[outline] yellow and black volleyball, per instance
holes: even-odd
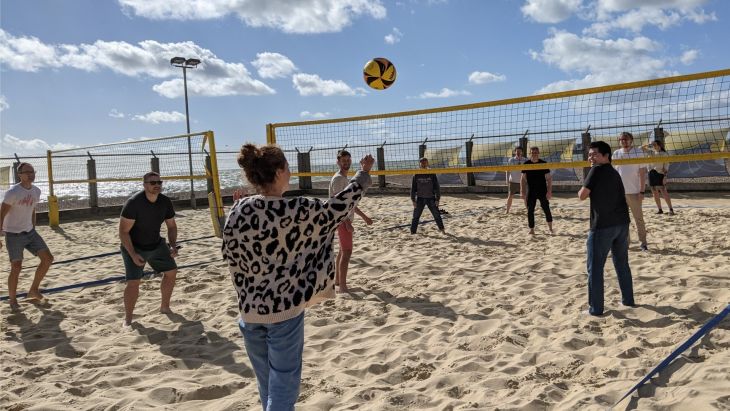
[[[374,89],[381,90],[389,88],[396,81],[396,70],[394,65],[386,58],[378,57],[368,61],[363,70],[363,76],[367,85]]]

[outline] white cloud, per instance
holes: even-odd
[[[113,118],[125,118],[125,114],[121,112],[120,113],[117,109],[113,108],[114,109],[111,109],[108,115]]]
[[[34,38],[23,38],[15,37],[0,29],[0,61],[11,69],[34,72],[44,68],[68,67],[91,72],[106,69],[129,77],[175,78],[155,85],[152,89],[167,98],[178,98],[184,94],[180,69],[171,66],[169,62],[172,57],[179,56],[195,57],[202,60],[202,64],[195,69],[188,70],[188,90],[193,94],[208,96],[241,95],[255,95],[276,94],[274,90],[264,83],[251,77],[250,73],[242,63],[230,63],[218,58],[214,53],[191,42],[171,43],[162,43],[152,40],[148,40],[135,44],[120,42],[97,41],[92,44],[68,45],[47,45]],[[17,46],[30,42],[33,46]]]
[[[340,80],[323,80],[318,75],[314,74],[299,73],[292,76],[293,84],[301,96],[312,96],[316,95],[329,96],[339,95],[344,96],[364,95],[366,93],[364,89],[360,88],[352,88],[344,82]]]
[[[52,144],[40,139],[30,139],[26,140],[15,137],[9,134],[5,134],[5,135],[0,142],[0,146],[2,146],[4,152],[19,152],[25,154],[44,153],[48,150],[61,150],[79,147],[75,145],[64,143],[56,143]]]
[[[253,27],[269,27],[289,33],[314,33],[337,32],[350,25],[354,19],[364,16],[369,16],[376,19],[382,19],[386,17],[387,12],[380,0],[260,0],[256,1],[244,0],[119,0],[124,12],[156,20],[201,20],[222,18],[230,14],[235,15],[247,25]]]
[[[690,21],[700,25],[710,21],[716,21],[718,17],[713,13],[707,14],[703,9],[698,8],[708,0],[654,0],[639,2],[619,0],[599,0],[593,4],[594,9],[590,16],[595,22],[589,27],[584,30],[584,34],[594,35],[604,37],[614,30],[621,30],[636,33],[641,33],[645,26],[655,26],[662,30],[666,30],[685,21]]]
[[[170,123],[183,122],[186,118],[184,114],[176,111],[168,112],[154,111],[149,113],[141,115],[135,115],[132,119],[137,121],[141,121],[153,124],[166,123]]]
[[[258,53],[256,60],[252,61],[251,63],[257,70],[260,77],[265,78],[279,78],[286,77],[298,69],[291,60],[282,54],[269,52],[265,52],[263,53]]]
[[[384,39],[387,44],[394,44],[400,42],[403,36],[403,34],[399,29],[394,27],[391,33],[387,35],[386,35]]]
[[[438,92],[425,92],[420,94],[417,98],[423,99],[434,98],[447,98],[462,95],[471,95],[471,93],[467,91],[463,90],[452,90],[447,88],[443,88]]]
[[[305,118],[312,118],[317,119],[326,118],[330,116],[330,112],[315,112],[303,111],[300,113],[300,117]]]
[[[584,75],[583,79],[574,79],[550,84],[539,91],[540,93],[626,82],[666,76],[676,74],[665,69],[666,65],[665,61],[652,55],[661,49],[661,45],[645,37],[611,39],[607,40],[593,37],[581,37],[565,31],[553,31],[551,36],[543,41],[543,49],[539,52],[531,51],[532,58],[557,67],[567,73]]]
[[[485,72],[474,71],[470,74],[468,79],[470,84],[484,84],[492,82],[499,82],[507,80],[505,75],[496,74]]]
[[[4,95],[0,95],[0,112],[1,112],[9,108],[10,107],[6,100],[6,98]]]
[[[582,0],[527,0],[521,8],[523,15],[536,21],[542,23],[558,23],[567,19],[581,7]]]
[[[680,60],[683,64],[688,65],[692,64],[699,56],[699,50],[693,49],[684,52],[680,58]]]

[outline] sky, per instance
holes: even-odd
[[[170,66],[171,57],[199,58],[203,63],[187,72],[191,132],[214,130],[219,150],[236,150],[245,142],[264,143],[266,123],[346,117],[456,105],[730,68],[730,1],[724,0],[338,0],[0,0],[0,153],[1,157],[145,138],[183,134],[186,130],[182,69]],[[363,81],[362,68],[373,57],[387,57],[395,66],[399,77],[388,90],[371,90]]]

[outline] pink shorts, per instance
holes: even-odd
[[[340,249],[345,250],[353,250],[353,233],[348,231],[346,227],[347,222],[342,222],[337,228],[337,232],[340,245]]]

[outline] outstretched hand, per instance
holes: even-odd
[[[368,172],[370,171],[375,162],[375,160],[373,156],[369,154],[366,155],[360,160],[360,164],[363,171]]]
[[[233,193],[233,201],[235,202],[247,196],[248,196],[248,194],[246,190],[241,188],[242,189],[236,189]]]

